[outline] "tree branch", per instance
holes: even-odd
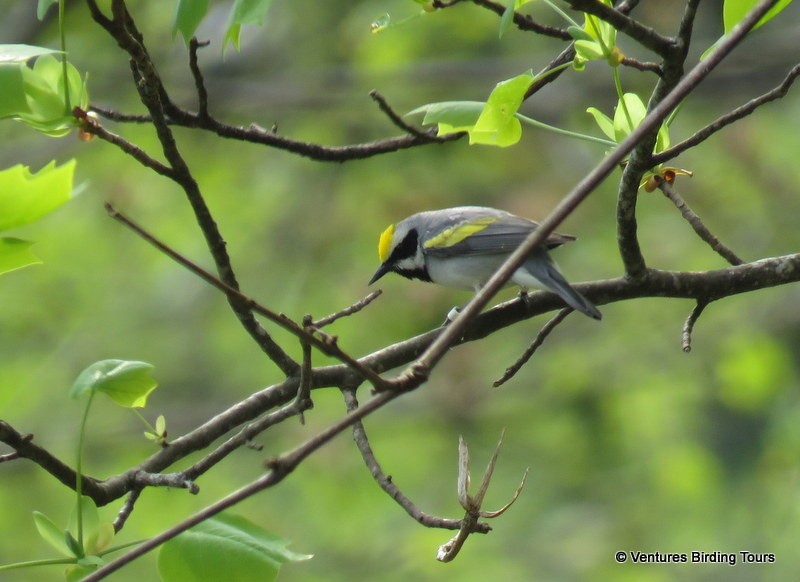
[[[646,276],[647,266],[638,239],[638,226],[636,216],[636,210],[639,189],[644,173],[654,166],[652,159],[652,152],[657,138],[658,126],[654,126],[651,130],[631,152],[631,156],[624,168],[617,199],[617,232],[618,248],[626,274],[632,278]],[[665,99],[676,87],[683,76],[685,59],[688,53],[689,40],[699,0],[688,0],[681,22],[676,47],[664,60],[662,67],[662,73],[650,99],[648,110],[650,111]],[[697,65],[694,70],[699,70]]]
[[[642,24],[619,11],[596,0],[565,0],[572,8],[593,15],[610,24],[616,29],[665,59],[670,57],[675,47],[673,40],[659,34],[653,29]]]
[[[707,301],[800,281],[800,253],[704,272],[685,272],[650,270],[646,278],[637,279],[619,278],[575,285],[576,289],[597,305],[645,297],[668,297]],[[189,433],[171,441],[170,446],[159,450],[133,469],[103,481],[84,476],[83,491],[99,505],[104,505],[123,496],[131,490],[131,475],[138,471],[156,473],[191,454],[203,449],[231,430],[255,419],[269,410],[290,403],[297,395],[298,379],[294,377],[257,392],[221,413]],[[526,302],[516,299],[503,303],[481,314],[463,330],[454,345],[479,340],[520,321],[563,307],[563,303],[557,295],[547,292],[530,293]],[[411,363],[443,333],[441,327],[387,347],[358,359],[360,365],[378,372],[394,369]],[[31,460],[68,487],[74,488],[76,474],[47,451],[34,444],[4,422],[0,421],[0,439],[23,457]],[[311,390],[357,384],[359,378],[347,364],[317,367],[312,370]],[[357,410],[363,419],[375,405],[373,399]],[[400,391],[389,391],[380,396],[390,399],[400,395]]]
[[[730,112],[720,117],[685,140],[678,143],[670,148],[652,156],[652,164],[657,165],[667,162],[687,150],[698,145],[725,127],[753,113],[759,107],[775,100],[785,97],[800,73],[800,63],[791,69],[780,85],[768,92],[751,100]]]

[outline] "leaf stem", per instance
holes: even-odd
[[[87,422],[89,413],[95,392],[93,389],[90,393],[82,418],[80,426],[77,451],[76,464],[76,485],[75,490],[77,498],[77,540],[82,552],[84,547],[83,532],[82,492],[82,483],[83,479],[82,464],[82,453]]]
[[[619,67],[612,67],[615,86],[620,105],[622,108],[631,132],[635,128],[625,100],[619,72]]]
[[[518,113],[516,113],[517,118],[526,123],[535,127],[570,137],[604,145],[613,147],[617,145],[616,142],[606,139],[593,136],[570,131],[553,126],[528,117]]]
[[[65,0],[59,0],[59,26],[62,67],[62,79],[64,88],[65,115],[71,115],[72,109],[70,99],[70,95],[68,73],[68,66],[66,44],[65,19]]]
[[[129,409],[141,420],[149,431],[156,434],[156,430],[152,424],[135,408]]]
[[[577,28],[581,28],[579,24],[560,8],[549,0],[543,0],[543,2],[559,15],[567,22],[571,25]]]

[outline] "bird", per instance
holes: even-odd
[[[495,208],[476,206],[462,206],[416,213],[386,228],[379,237],[378,252],[381,263],[369,282],[370,286],[388,273],[394,272],[408,279],[416,279],[454,288],[478,291],[526,238],[540,226],[537,222]],[[520,287],[523,294],[531,287],[544,288],[556,293],[570,307],[596,320],[603,318],[600,311],[588,300],[570,285],[557,268],[548,251],[577,238],[571,235],[552,233],[540,247],[534,250],[521,266],[515,271],[507,285],[514,283]]]

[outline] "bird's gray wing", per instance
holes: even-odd
[[[475,217],[451,224],[435,233],[430,233],[424,245],[426,252],[435,257],[498,254],[506,254],[514,251],[539,224],[532,221],[509,214],[500,216],[487,216]],[[569,235],[554,233],[547,239],[546,246],[551,249],[576,239]]]

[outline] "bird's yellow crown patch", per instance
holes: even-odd
[[[380,236],[378,248],[379,256],[381,262],[385,262],[389,255],[392,240],[396,225],[392,224],[384,230]]]
[[[464,222],[447,229],[424,243],[424,248],[447,248],[455,245],[478,232],[482,231],[497,220],[495,217],[484,217],[472,221]]]

